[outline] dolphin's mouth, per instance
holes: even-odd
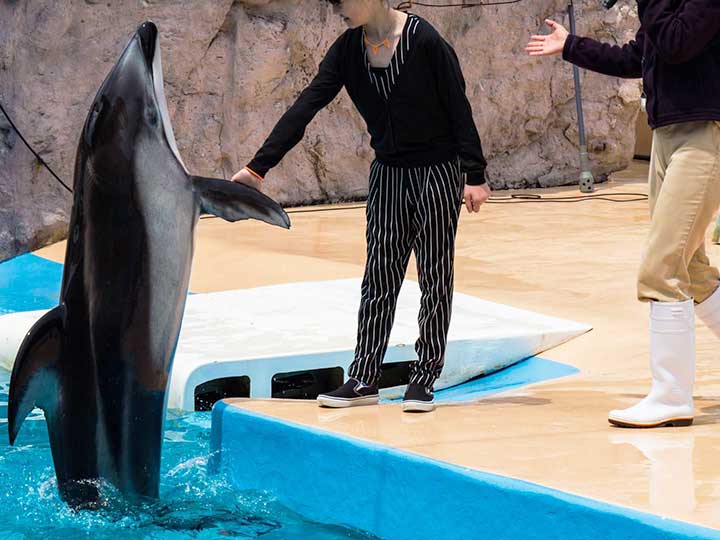
[[[137,33],[140,39],[142,49],[149,68],[150,67],[152,69],[157,44],[158,30],[155,24],[150,21],[147,21],[138,28]]]
[[[172,128],[164,90],[164,82],[160,48],[159,45],[159,33],[156,25],[150,21],[145,21],[138,29],[136,33],[138,37],[148,68],[152,74],[153,86],[156,102],[162,119],[162,123],[165,137],[173,153],[182,167],[187,171],[179,152]]]

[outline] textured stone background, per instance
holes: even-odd
[[[345,28],[326,3],[318,0],[66,0],[3,0],[0,7],[0,100],[33,145],[65,181],[71,184],[77,138],[94,94],[134,30],[145,19],[153,19],[160,28],[167,97],[180,150],[192,173],[228,177],[254,154],[276,121],[312,77],[324,51]],[[494,188],[542,186],[577,183],[577,140],[571,67],[558,59],[530,59],[523,50],[530,34],[543,31],[543,18],[552,17],[567,23],[564,0],[530,0],[514,5],[464,9],[415,8],[414,12],[429,19],[456,48],[466,76],[469,95],[490,167],[489,174]],[[284,204],[360,199],[366,194],[366,174],[371,155],[363,123],[344,92],[310,124],[304,139],[267,178],[265,191]],[[35,161],[0,115],[0,260],[64,237],[70,210],[71,197]],[[639,106],[640,82],[623,81],[588,73],[584,75],[585,112],[594,171],[598,179],[627,166],[633,154],[635,120]],[[613,11],[602,11],[599,0],[585,0],[577,6],[578,32],[617,43],[631,39],[638,22],[633,2],[623,0]]]

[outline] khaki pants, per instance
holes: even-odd
[[[711,266],[705,252],[705,234],[720,204],[720,122],[691,122],[658,128],[654,131],[649,184],[651,227],[638,278],[638,298],[642,301],[677,302],[693,298],[697,304],[708,298],[719,285],[720,275],[715,267]]]

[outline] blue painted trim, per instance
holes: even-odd
[[[25,254],[0,263],[0,315],[16,312],[52,309],[58,305],[62,285],[63,265],[33,254]]]
[[[466,382],[456,386],[435,392],[435,401],[439,403],[455,403],[471,401],[519,387],[568,376],[580,373],[580,370],[573,366],[538,357],[531,357],[509,367],[490,374]],[[381,399],[382,402],[394,402],[401,401],[402,397],[391,399]]]
[[[13,312],[50,309],[58,305],[62,279],[63,265],[32,254],[25,254],[0,264],[0,315]]]
[[[507,368],[454,387],[439,391],[435,393],[435,400],[440,403],[448,403],[465,401],[477,399],[511,389],[536,383],[576,374],[581,371],[573,366],[538,357],[532,357]]]
[[[720,531],[705,528],[581,497],[527,482],[459,467],[362,440],[272,418],[219,402],[213,410],[211,442],[214,456],[210,471],[225,473],[237,488],[269,492],[291,509],[315,521],[344,525],[369,532],[386,540],[415,540],[419,537],[435,540],[486,538],[496,540],[545,540],[549,539],[594,540],[720,539]]]

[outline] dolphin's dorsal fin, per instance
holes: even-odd
[[[21,345],[15,360],[11,377],[8,408],[8,423],[10,444],[14,443],[22,423],[35,406],[40,407],[47,412],[57,399],[57,368],[61,352],[65,313],[65,305],[60,305],[47,313],[31,328]]]
[[[214,215],[231,222],[248,219],[254,219],[285,228],[290,228],[290,219],[279,204],[256,189],[241,183],[236,183],[225,180],[207,178],[192,176],[191,179],[194,190],[199,200],[201,213]]]

